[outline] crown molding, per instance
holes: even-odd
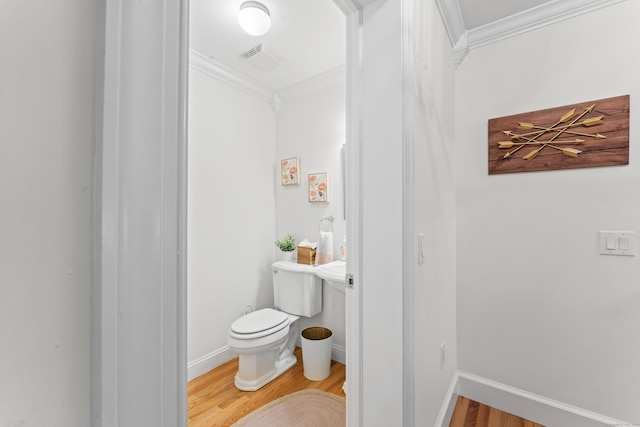
[[[456,66],[460,64],[469,52],[468,37],[468,31],[466,30],[458,0],[435,0],[440,13],[453,50],[452,51],[453,61]]]
[[[364,8],[376,0],[333,0],[335,5],[346,15],[354,13]]]
[[[267,88],[246,78],[239,75],[238,73],[201,53],[193,49],[189,49],[189,63],[190,67],[206,74],[260,99],[270,105],[273,99],[273,92]]]
[[[277,113],[282,103],[307,94],[338,84],[344,84],[346,80],[345,73],[346,73],[344,65],[335,68],[307,79],[278,91],[273,91],[240,75],[233,70],[199,52],[190,48],[189,55],[189,63],[190,67],[206,74],[247,93],[270,105],[274,110]]]
[[[436,0],[436,4],[439,10],[447,33],[452,46],[456,46],[459,42],[461,38],[465,36],[467,31],[464,22],[458,0]]]
[[[447,32],[453,48],[454,64],[459,64],[470,50],[514,36],[606,7],[626,0],[555,0],[476,28],[466,30],[459,5],[457,0],[436,0]]]
[[[494,22],[468,31],[468,37],[469,49],[473,49],[552,24],[559,22],[618,3],[625,0],[556,0]]]
[[[344,65],[342,65],[317,75],[305,80],[277,91],[278,96],[282,102],[286,102],[301,96],[321,90],[336,85],[346,83],[346,70]]]

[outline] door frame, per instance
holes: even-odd
[[[186,242],[188,45],[189,0],[166,0],[150,2],[131,2],[127,0],[98,0],[96,84],[96,136],[95,141],[92,244],[93,260],[92,290],[91,425],[97,427],[152,424],[164,427],[187,426]],[[362,8],[373,1],[334,0],[347,17],[347,130],[349,141],[347,145],[347,233],[350,244],[348,271],[356,277],[356,286],[347,292],[348,325],[347,330],[347,408],[348,426],[362,425],[362,295],[357,282],[362,273],[360,220],[362,215],[361,183],[362,150],[360,76],[362,71],[361,52]]]

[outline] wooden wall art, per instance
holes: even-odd
[[[492,119],[488,121],[489,174],[496,174],[620,165],[629,164],[629,95],[615,97]]]

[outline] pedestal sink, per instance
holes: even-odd
[[[328,284],[340,292],[345,294],[346,286],[346,262],[337,260],[326,264],[318,265],[315,270],[316,275],[322,279]]]
[[[328,284],[334,291],[323,292],[323,297],[327,297],[323,303],[323,311],[321,314],[332,326],[337,332],[336,337],[337,347],[341,349],[342,361],[332,355],[332,358],[346,364],[345,331],[345,326],[346,318],[345,313],[346,281],[346,261],[334,261],[326,264],[318,265],[315,269],[315,274],[322,279],[324,283]],[[346,392],[345,382],[342,389]]]

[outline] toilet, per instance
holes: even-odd
[[[246,314],[232,323],[227,341],[229,348],[239,356],[239,367],[234,383],[239,390],[248,391],[257,390],[277,377],[294,365],[298,359],[294,354],[295,344],[300,331],[296,321],[301,317],[313,317],[322,311],[322,279],[315,275],[313,266],[282,261],[272,264],[274,299],[275,308],[265,308]]]

